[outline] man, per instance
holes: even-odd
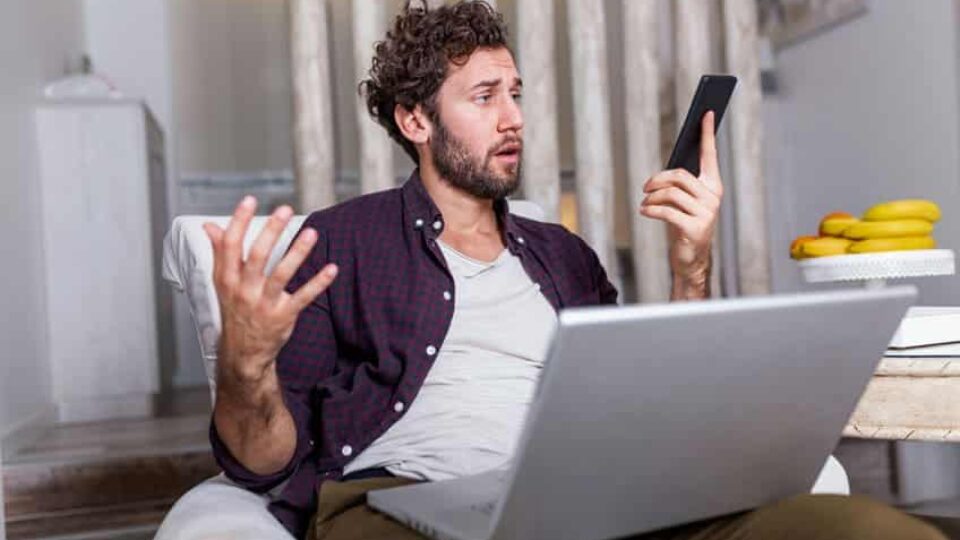
[[[563,228],[510,215],[505,197],[518,189],[523,145],[522,86],[500,17],[483,2],[467,2],[430,11],[407,6],[376,51],[369,79],[361,85],[370,111],[419,166],[402,188],[361,197],[311,215],[285,257],[270,275],[264,275],[265,259],[293,213],[288,206],[275,211],[243,262],[240,243],[256,205],[250,197],[240,203],[227,230],[206,225],[215,253],[214,278],[220,298],[223,327],[219,353],[217,398],[210,434],[216,457],[230,478],[251,490],[276,494],[270,510],[296,535],[327,539],[419,537],[363,504],[366,491],[408,483],[458,477],[504,466],[510,459],[543,362],[559,308],[616,302],[617,294],[591,248]],[[723,192],[716,156],[712,113],[704,118],[700,178],[681,170],[663,171],[648,180],[640,213],[669,223],[673,300],[708,297],[710,246]],[[895,511],[861,499],[807,496],[753,512],[664,532],[679,538],[853,538],[942,538],[935,530]]]

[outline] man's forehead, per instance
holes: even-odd
[[[505,47],[498,48],[481,48],[474,51],[465,63],[459,65],[452,63],[448,72],[447,82],[461,90],[469,90],[476,86],[490,86],[494,82],[511,86],[522,84],[511,52]]]

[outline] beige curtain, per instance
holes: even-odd
[[[292,62],[294,117],[294,170],[299,212],[307,212],[324,208],[335,203],[335,161],[333,139],[333,118],[327,28],[327,13],[325,0],[289,0]]]

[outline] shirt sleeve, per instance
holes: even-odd
[[[596,253],[583,239],[578,236],[574,235],[581,247],[586,258],[593,284],[598,294],[599,304],[617,304],[618,296],[618,291],[614,285],[609,281],[607,274]]]
[[[314,447],[314,413],[312,403],[313,390],[318,383],[332,374],[337,358],[337,343],[330,313],[329,294],[325,292],[317,297],[311,304],[300,313],[291,336],[278,355],[276,362],[276,368],[284,401],[293,419],[296,428],[297,438],[294,455],[284,468],[270,475],[259,475],[249,470],[233,456],[217,432],[215,423],[211,420],[210,439],[215,459],[228,477],[239,485],[252,491],[261,493],[270,490],[291,476],[310,455]],[[309,218],[303,227],[312,226],[318,229],[318,241],[309,257],[302,264],[286,287],[287,292],[293,292],[314,276],[328,261],[328,244],[324,232],[314,225]]]

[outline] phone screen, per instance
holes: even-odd
[[[684,168],[695,176],[699,176],[700,165],[701,122],[704,115],[711,110],[715,112],[715,130],[718,130],[724,113],[737,82],[737,77],[726,75],[702,75],[667,165],[667,169]]]

